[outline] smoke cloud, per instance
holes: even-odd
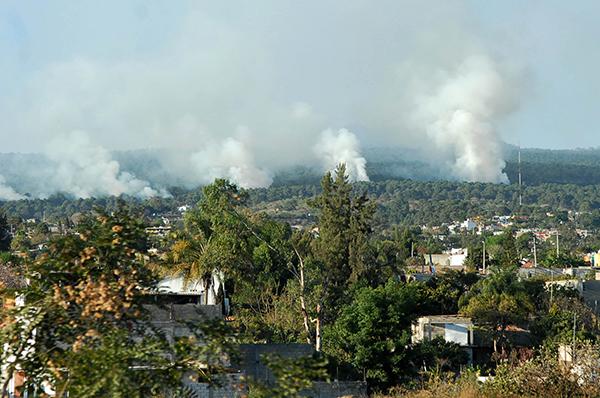
[[[69,134],[57,137],[48,145],[47,154],[48,158],[56,164],[53,173],[53,185],[56,190],[73,195],[79,198],[86,198],[97,196],[113,195],[118,196],[123,194],[145,198],[161,195],[165,196],[166,192],[156,190],[150,187],[149,183],[139,179],[127,172],[121,172],[119,163],[111,159],[109,152],[105,149],[92,143],[88,135],[80,131],[76,131]]]
[[[319,158],[321,159],[325,170],[329,171],[334,169],[341,163],[346,164],[346,171],[350,179],[354,181],[370,181],[366,171],[366,159],[360,155],[359,142],[356,136],[346,129],[342,129],[335,131],[329,129],[322,132],[319,142],[314,149]]]
[[[509,82],[503,76],[498,66],[487,56],[471,56],[466,59],[454,70],[441,72],[438,78],[439,82],[431,94],[424,94],[417,97],[414,120],[415,126],[422,126],[428,139],[432,142],[435,148],[436,157],[441,157],[450,169],[452,174],[462,180],[489,182],[508,182],[506,175],[502,171],[505,165],[503,158],[501,139],[494,127],[495,122],[515,107],[514,93]]]
[[[0,176],[0,200],[8,201],[24,199],[25,197],[22,195],[18,193],[11,187],[5,184],[6,180],[5,179],[1,174]]]
[[[191,157],[191,162],[198,176],[198,183],[205,184],[212,182],[216,178],[226,178],[244,188],[252,188],[265,187],[271,185],[272,179],[269,172],[256,166],[253,154],[249,152],[248,148],[239,140],[231,137],[226,139],[221,144],[211,145],[201,151],[194,153]]]
[[[44,197],[58,191],[81,197],[128,194],[143,197],[167,194],[165,188],[177,185],[194,187],[222,176],[248,188],[268,186],[277,172],[296,165],[315,166],[327,171],[344,161],[352,180],[367,181],[366,161],[359,148],[408,147],[425,161],[446,171],[449,178],[473,181],[504,182],[499,123],[515,106],[513,71],[501,65],[492,44],[483,42],[467,8],[461,3],[385,1],[377,6],[366,0],[348,0],[341,8],[338,2],[266,2],[261,5],[240,2],[237,6],[191,2],[183,6],[163,6],[149,2],[133,12],[120,3],[113,3],[125,20],[110,27],[110,40],[89,31],[111,5],[89,11],[77,6],[81,19],[73,18],[76,28],[64,25],[51,6],[43,22],[33,18],[46,12],[22,13],[23,25],[31,29],[31,48],[36,50],[38,64],[19,79],[10,80],[9,94],[0,97],[0,118],[4,123],[3,152],[44,152],[43,166],[15,164],[20,169],[1,172],[7,178],[0,191],[4,198],[18,198],[22,195]],[[150,151],[156,159],[133,173],[127,161],[113,153],[140,149]],[[344,126],[348,129],[328,130],[328,126]]]

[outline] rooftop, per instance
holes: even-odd
[[[430,315],[424,316],[418,318],[419,321],[423,320],[423,321],[431,323],[446,323],[469,324],[473,324],[471,318],[458,315]]]

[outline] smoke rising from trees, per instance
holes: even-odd
[[[11,187],[5,184],[6,181],[5,178],[1,175],[0,176],[0,200],[17,200],[22,199],[25,197],[17,192]]]
[[[344,161],[353,180],[368,180],[365,158],[359,148],[396,146],[412,148],[452,179],[504,182],[501,137],[495,124],[515,107],[512,69],[503,67],[489,45],[476,38],[478,30],[468,22],[470,13],[460,4],[385,2],[378,7],[367,1],[354,0],[341,5],[337,2],[312,3],[278,2],[262,5],[240,3],[238,7],[191,3],[164,40],[150,51],[99,56],[77,47],[35,71],[16,94],[0,100],[0,117],[14,138],[4,151],[44,152],[48,169],[36,172],[25,168],[5,174],[7,184],[0,186],[0,199],[13,199],[25,194],[42,197],[59,191],[82,197],[125,194],[139,196],[166,195],[165,187],[179,183],[190,186],[208,183],[216,177],[226,177],[244,187],[268,186],[277,171],[295,165],[310,165],[327,171]],[[110,155],[114,150],[155,149],[157,165],[166,176],[160,182],[130,174]],[[158,12],[149,5],[148,18]],[[125,48],[130,37],[123,36]]]
[[[341,163],[346,164],[346,172],[351,180],[358,181],[370,181],[366,169],[366,159],[360,155],[359,143],[355,135],[346,129],[341,129],[336,132],[330,129],[322,132],[320,140],[314,149],[317,154],[322,160],[325,170],[332,171]]]
[[[436,156],[444,159],[452,174],[462,180],[489,182],[508,182],[507,176],[503,172],[504,164],[501,139],[494,127],[496,121],[514,108],[515,97],[510,84],[490,57],[480,56],[467,57],[454,71],[443,71],[436,80],[441,80],[432,94],[416,97],[415,129],[421,127],[434,145]]]
[[[167,192],[160,192],[151,188],[149,183],[139,179],[127,172],[121,172],[119,162],[112,160],[107,150],[92,143],[86,134],[76,130],[70,134],[56,137],[49,145],[47,149],[47,155],[50,160],[56,162],[53,171],[53,185],[57,191],[64,192],[80,198],[87,198],[95,196],[113,195],[117,196],[124,194],[145,198],[160,195],[164,196]]]
[[[245,188],[253,188],[269,186],[273,182],[269,172],[257,167],[252,153],[247,148],[242,141],[229,137],[221,143],[207,146],[204,150],[194,153],[191,157],[191,161],[195,169],[198,176],[198,183],[207,184],[211,182],[216,178],[227,178]]]

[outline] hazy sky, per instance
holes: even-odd
[[[52,1],[0,0],[0,152],[45,150],[46,143],[56,135],[78,130],[88,131],[98,143],[110,149],[185,145],[187,138],[200,148],[205,137],[230,134],[241,127],[256,131],[282,131],[288,112],[309,122],[289,129],[351,128],[365,146],[386,143],[409,145],[416,126],[403,120],[412,113],[410,99],[418,83],[449,68],[465,55],[484,53],[500,64],[515,100],[492,121],[502,139],[525,146],[560,148],[600,146],[600,1],[423,1],[375,0],[301,1],[119,1]],[[294,138],[286,143],[286,133],[267,135],[279,145],[294,144]]]

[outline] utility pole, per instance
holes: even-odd
[[[572,351],[572,361],[573,367],[575,364],[575,355],[576,335],[576,318],[577,316],[575,312],[574,314],[573,320],[573,324]]]
[[[550,305],[552,304],[553,298],[554,274],[554,272],[552,268],[550,268],[551,276],[550,294]]]
[[[534,267],[538,268],[537,267],[537,256],[536,241],[536,237],[534,233],[533,238],[533,249],[534,263]]]
[[[482,261],[483,269],[483,273],[485,276],[486,272],[486,251],[485,240],[482,241],[483,245],[483,257]]]
[[[521,149],[519,144],[518,155],[518,174],[519,194],[519,206],[522,207],[522,179],[521,160]]]

